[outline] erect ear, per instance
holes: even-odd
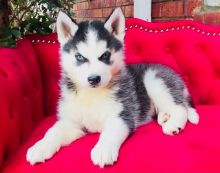
[[[114,35],[120,40],[123,41],[125,33],[125,18],[122,12],[121,8],[116,8],[106,21],[104,27],[110,32]]]
[[[60,11],[58,15],[56,25],[58,37],[58,41],[59,41],[61,45],[66,43],[70,38],[74,36],[78,28],[78,25],[71,20],[70,17],[67,16],[64,12]]]

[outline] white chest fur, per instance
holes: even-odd
[[[63,89],[62,95],[64,99],[60,102],[59,107],[59,117],[63,119],[63,118],[67,118],[71,121],[78,124],[83,127],[86,127],[89,131],[94,132],[101,132],[105,123],[107,119],[115,116],[119,116],[119,115],[123,108],[122,104],[115,99],[114,95],[111,90],[103,89],[81,89],[75,94],[66,89]]]

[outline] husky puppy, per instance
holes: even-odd
[[[131,133],[139,126],[147,123],[153,115],[157,114],[157,120],[162,129],[164,134],[171,135],[179,133],[185,126],[188,120],[196,125],[199,121],[199,116],[194,108],[188,91],[181,77],[172,70],[162,65],[154,64],[146,64],[126,65],[124,62],[124,48],[123,41],[125,33],[125,18],[120,8],[116,8],[105,22],[97,21],[74,23],[67,15],[62,12],[58,13],[57,26],[58,39],[60,43],[60,63],[62,70],[62,78],[60,83],[61,91],[61,95],[58,105],[58,120],[46,133],[44,137],[30,148],[28,149],[26,157],[27,161],[33,165],[51,158],[61,147],[67,145],[86,134],[86,131],[93,132],[101,132],[99,140],[91,152],[91,159],[94,164],[103,167],[106,165],[111,165],[117,161],[119,150],[122,144]]]

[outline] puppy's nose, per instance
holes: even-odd
[[[96,85],[101,81],[101,77],[96,75],[95,75],[88,77],[88,82],[92,85]]]

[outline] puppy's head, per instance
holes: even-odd
[[[120,8],[116,8],[106,21],[106,22],[97,21],[87,22],[82,22],[78,24],[72,21],[65,13],[61,12],[59,13],[56,24],[57,26],[58,39],[61,45],[60,54],[61,52],[61,65],[64,72],[67,73],[72,80],[82,87],[98,88],[99,87],[106,87],[114,77],[121,69],[124,64],[123,57],[124,59],[123,50],[123,41],[125,33],[125,21],[124,16]]]

